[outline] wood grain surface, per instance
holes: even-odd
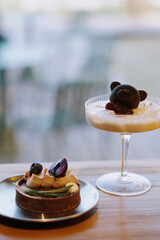
[[[125,240],[133,239],[148,240],[160,240],[160,163],[160,159],[151,159],[150,161],[140,160],[135,160],[129,161],[128,170],[145,176],[150,179],[152,186],[150,191],[142,195],[131,197],[122,197],[109,195],[99,191],[100,198],[97,206],[93,211],[83,218],[78,218],[71,221],[61,222],[57,224],[54,223],[43,226],[38,225],[33,227],[31,226],[11,224],[10,222],[5,222],[0,218],[0,240],[10,240],[21,239],[25,240],[30,239],[63,239],[67,240],[94,239]],[[96,187],[96,181],[97,177],[108,172],[116,171],[120,169],[121,161],[92,161],[86,162],[70,162],[69,167],[77,177],[87,181]],[[30,164],[0,164],[0,179],[23,173],[28,169]],[[44,163],[45,167],[50,166],[50,163]]]

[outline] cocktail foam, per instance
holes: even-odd
[[[160,128],[160,106],[158,103],[154,102],[149,98],[144,101],[140,102],[139,106],[135,109],[133,109],[134,114],[129,115],[121,114],[115,114],[114,111],[108,110],[105,109],[105,104],[106,106],[107,101],[98,101],[88,104],[86,108],[86,117],[88,122],[93,126],[99,129],[108,131],[126,133],[130,133],[141,132],[150,131],[155,129]]]

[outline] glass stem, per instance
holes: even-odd
[[[121,181],[126,181],[128,180],[127,171],[127,159],[129,144],[130,139],[131,135],[129,134],[121,134],[122,140],[122,159],[121,174],[121,178],[120,176]]]

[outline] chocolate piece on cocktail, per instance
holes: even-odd
[[[140,102],[140,101],[144,101],[147,97],[147,93],[146,92],[142,90],[138,90],[134,87],[130,85],[124,84],[122,84],[118,82],[112,82],[110,86],[111,90],[110,100],[111,101],[106,104],[105,108],[109,110],[113,110],[116,114],[133,114],[133,110],[131,109],[137,108]]]

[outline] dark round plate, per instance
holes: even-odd
[[[15,176],[1,180],[0,183],[0,217],[4,217],[9,219],[21,221],[26,222],[33,222],[37,223],[39,222],[43,223],[50,222],[57,222],[71,219],[82,216],[92,210],[97,204],[99,199],[99,195],[97,189],[89,183],[85,181],[81,180],[79,180],[81,184],[81,188],[80,193],[81,197],[81,201],[80,205],[76,208],[70,211],[64,213],[52,214],[44,214],[32,213],[28,211],[25,211],[20,208],[16,205],[15,198],[15,188],[13,184],[15,182],[23,175],[18,175],[20,176]]]

